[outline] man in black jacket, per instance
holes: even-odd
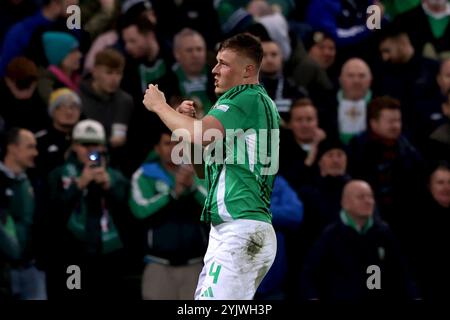
[[[415,285],[410,279],[407,268],[396,240],[389,228],[385,223],[374,217],[375,202],[372,190],[367,182],[359,180],[352,180],[343,189],[342,208],[339,221],[329,226],[323,233],[311,251],[303,270],[301,287],[304,298],[335,302],[339,301],[354,302],[395,301],[413,299],[419,297]]]
[[[400,106],[399,100],[384,96],[372,100],[369,106],[368,115],[369,131],[353,139],[349,147],[349,172],[352,177],[368,181],[373,188],[382,220],[386,221],[400,240],[406,232],[404,223],[405,219],[411,218],[411,214],[415,212],[411,199],[419,197],[425,185],[424,180],[424,163],[421,156],[412,144],[401,134],[402,126]]]
[[[396,17],[394,21],[394,25],[401,29],[406,30],[411,40],[414,47],[419,54],[430,58],[437,59],[442,58],[448,54],[450,50],[450,24],[448,20],[450,13],[450,3],[446,0],[422,0],[422,4]]]
[[[39,178],[45,181],[49,172],[64,163],[65,159],[65,154],[71,144],[72,129],[80,119],[81,109],[81,99],[75,92],[67,88],[60,88],[51,93],[49,103],[48,112],[52,120],[52,126],[36,133],[36,137],[38,145],[39,154],[36,160],[36,172]]]

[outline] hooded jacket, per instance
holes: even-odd
[[[206,197],[206,190],[196,177],[192,187],[178,197],[174,197],[175,176],[164,168],[155,152],[152,152],[145,163],[133,174],[129,204],[132,212],[137,218],[142,220],[146,235],[146,245],[147,261],[158,262],[174,265],[183,265],[195,258],[202,258],[206,250],[207,233],[200,221],[201,210]]]

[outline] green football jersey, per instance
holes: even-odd
[[[262,86],[258,84],[235,86],[221,96],[208,114],[218,119],[226,131],[224,139],[217,140],[205,148],[205,176],[208,193],[202,215],[202,220],[216,224],[237,219],[246,219],[257,220],[271,223],[270,199],[272,191],[274,179],[278,169],[279,139],[279,116],[276,106]]]

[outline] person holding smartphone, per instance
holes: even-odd
[[[83,273],[82,286],[83,290],[78,291],[82,298],[117,297],[120,291],[120,280],[124,258],[124,244],[122,235],[120,231],[126,222],[126,202],[128,190],[128,182],[122,174],[108,165],[105,132],[103,126],[97,121],[88,119],[78,122],[73,131],[73,142],[69,151],[65,164],[51,172],[49,179],[51,209],[54,219],[53,223],[59,223],[56,229],[60,234],[59,239],[64,243],[66,250],[58,256],[59,268],[54,269],[55,284],[64,286],[55,289],[59,296],[65,293],[71,295],[77,290],[66,291],[65,285],[66,281],[57,280],[59,276],[67,277],[66,272],[67,266],[75,264],[81,267]]]

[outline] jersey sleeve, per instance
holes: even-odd
[[[236,104],[228,101],[224,101],[223,103],[219,104],[214,108],[209,111],[208,115],[212,116],[219,120],[223,126],[225,130],[228,129],[245,129],[245,124],[248,120],[248,116],[243,107]]]

